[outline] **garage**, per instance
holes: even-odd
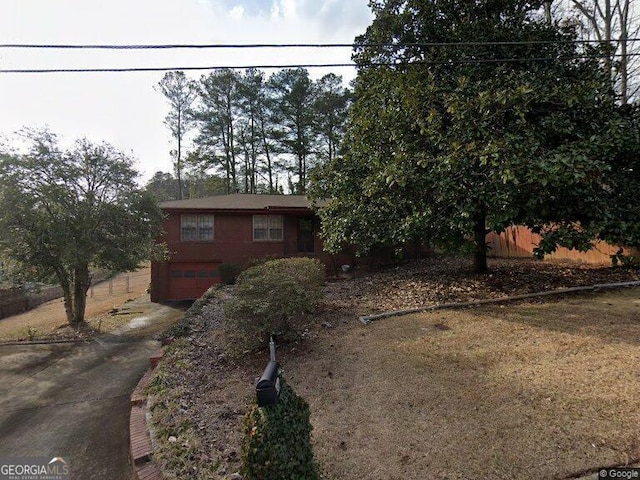
[[[213,285],[221,283],[219,269],[220,263],[190,263],[171,263],[169,266],[169,296],[168,300],[193,300],[199,298],[208,289]]]

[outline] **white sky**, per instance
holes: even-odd
[[[324,43],[351,43],[356,35],[362,34],[372,19],[366,0],[0,0],[0,44],[20,43],[61,44],[160,44]],[[0,74],[0,135],[9,135],[25,126],[36,127],[46,126],[69,142],[84,136],[96,141],[104,140],[135,157],[144,182],[157,170],[172,171],[169,153],[173,145],[163,120],[168,110],[165,98],[154,89],[164,72],[146,73],[106,73]],[[315,50],[139,50],[133,51],[0,49],[0,69],[61,68],[219,66],[269,64],[349,63],[351,51],[347,48]],[[336,68],[334,72],[349,80],[356,74],[354,68]],[[330,70],[310,69],[312,77],[319,77]],[[209,72],[187,72],[193,79]]]

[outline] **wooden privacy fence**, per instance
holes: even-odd
[[[0,289],[0,319],[30,310],[43,303],[63,297],[62,287],[56,286],[49,286],[32,291],[22,288]],[[91,298],[97,298],[110,295],[130,292],[131,275],[120,275],[116,277],[96,283],[90,287],[87,296]]]
[[[490,248],[489,255],[494,257],[519,258],[531,258],[533,254],[533,249],[539,244],[541,237],[525,227],[515,225],[499,235],[492,232],[487,237],[487,242]],[[555,253],[544,256],[548,260],[568,260],[594,264],[611,264],[611,256],[616,254],[620,247],[610,245],[604,242],[596,242],[595,247],[589,251],[585,252],[559,247]],[[637,250],[624,248],[624,254],[638,256],[640,254]]]
[[[63,295],[61,286],[51,286],[30,292],[22,288],[4,289],[0,291],[0,319],[29,310],[43,303],[59,298]]]

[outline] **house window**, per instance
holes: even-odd
[[[181,215],[181,241],[209,241],[213,240],[214,215]]]
[[[255,215],[253,218],[253,237],[254,241],[283,241],[283,216],[279,215]]]

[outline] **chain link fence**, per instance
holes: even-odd
[[[39,288],[28,288],[22,287],[6,289],[0,289],[0,319],[30,310],[41,304],[54,300],[63,296],[62,288],[58,286],[48,286]],[[125,293],[130,293],[132,282],[138,280],[143,276],[148,278],[148,274],[133,272],[133,273],[122,275],[94,282],[87,292],[87,298],[98,298],[111,295]]]

